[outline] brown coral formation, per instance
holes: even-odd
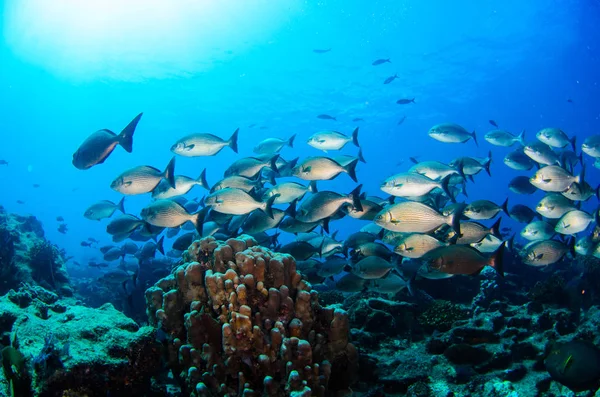
[[[347,313],[341,309],[324,308],[319,305],[317,292],[297,273],[294,258],[288,255],[276,253],[258,245],[252,237],[242,236],[222,243],[210,237],[194,242],[184,254],[186,262],[145,292],[150,322],[169,335],[168,361],[173,372],[189,395],[196,396],[214,395],[323,396],[329,390],[348,388],[357,367],[357,351],[349,341],[349,326]]]

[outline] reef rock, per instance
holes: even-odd
[[[46,289],[51,290],[62,296],[72,296],[73,292],[69,280],[64,259],[58,248],[45,239],[41,222],[33,216],[24,216],[6,213],[0,206],[0,294],[4,294],[11,289],[16,289],[23,283],[31,285],[38,285]]]
[[[9,381],[14,386],[17,396],[78,396],[99,397],[128,395],[133,396],[151,395],[151,378],[160,369],[161,347],[155,340],[155,329],[149,326],[141,327],[108,304],[96,309],[73,305],[69,301],[59,300],[56,294],[38,287],[11,292],[0,298],[0,332],[2,336],[3,356],[8,360],[24,359],[24,364],[4,363],[4,385],[0,385],[0,395],[10,395]]]
[[[258,245],[252,237],[242,236],[222,242],[210,237],[194,242],[184,254],[185,263],[146,291],[147,310],[150,322],[168,335],[168,364],[186,395],[196,396],[255,395],[273,396],[290,395],[297,396],[324,395],[326,390],[339,390],[348,388],[356,373],[358,362],[357,350],[349,341],[349,322],[347,313],[342,309],[320,307],[318,295],[297,271],[293,256],[276,253]]]

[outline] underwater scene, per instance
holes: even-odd
[[[599,397],[600,389],[600,0],[463,1],[233,0],[7,0],[2,3],[0,185],[0,396],[121,397],[319,396],[504,397]]]

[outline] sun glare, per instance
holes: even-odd
[[[88,79],[92,77],[127,79],[138,77],[161,77],[210,67],[211,60],[229,51],[238,50],[253,39],[259,39],[286,19],[289,15],[293,1],[274,2],[265,0],[178,0],[174,1],[146,0],[14,0],[6,6],[4,17],[4,36],[9,46],[17,56],[51,71],[65,76]]]

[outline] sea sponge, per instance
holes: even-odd
[[[175,269],[173,274],[159,281],[146,291],[147,312],[151,324],[162,329],[171,339],[168,345],[167,360],[175,376],[192,396],[237,394],[250,395],[262,392],[266,395],[323,395],[329,386],[335,383],[337,389],[348,387],[357,369],[358,356],[356,348],[349,342],[349,323],[347,314],[344,310],[324,308],[319,305],[318,295],[296,270],[296,263],[290,255],[280,254],[258,245],[253,238],[245,236],[223,242],[210,237],[193,242],[183,256],[187,262]],[[339,378],[330,383],[333,375]]]

